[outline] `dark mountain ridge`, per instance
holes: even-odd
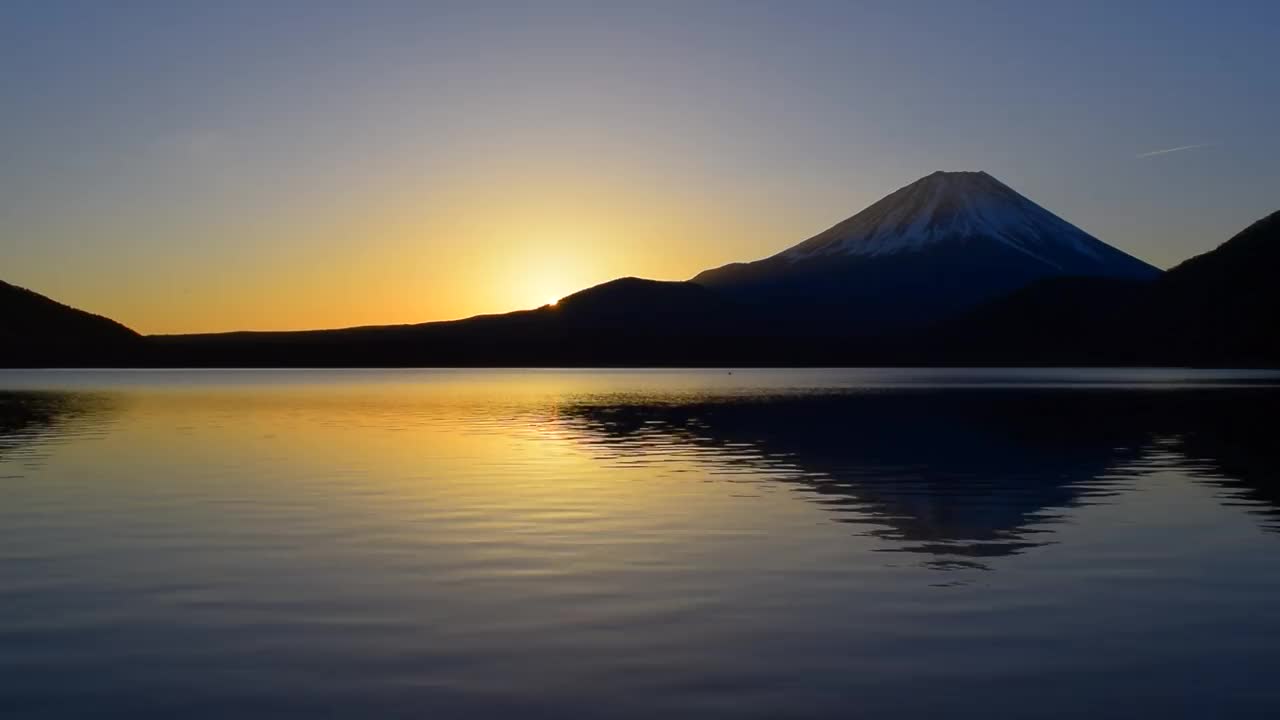
[[[1280,266],[1280,211],[1254,223],[1214,250],[1186,260],[1163,275],[1155,285],[1150,311],[1161,315],[1145,318],[1159,332],[1152,341],[1169,348],[1179,356],[1211,362],[1233,358],[1265,363],[1280,356],[1280,295],[1274,274]]]
[[[543,308],[445,322],[293,332],[249,332],[141,337],[118,323],[65,306],[31,292],[0,283],[0,365],[273,366],[1026,365],[1159,365],[1280,366],[1275,319],[1280,315],[1280,294],[1268,276],[1280,257],[1280,212],[1257,222],[1218,248],[1164,273],[1096,240],[982,173],[935,173],[894,193],[832,229],[764,261],[708,271],[685,283],[623,278],[585,289]]]
[[[1280,366],[1280,291],[1271,275],[1280,262],[1280,215],[1278,211],[1256,222],[1215,249],[1180,263],[1150,283],[1118,281],[1105,282],[1088,278],[1064,278],[1037,283],[935,327],[941,339],[931,349],[938,354],[976,362],[995,361],[1039,364],[1057,361],[1091,364],[1144,364]]]
[[[446,365],[623,365],[670,364],[672,357],[698,364],[732,363],[736,357],[749,352],[755,331],[750,312],[709,289],[689,283],[649,280],[627,277],[589,288],[537,309],[451,321],[397,326],[377,326],[301,332],[251,332],[150,337],[154,352],[151,359],[162,364],[379,366]]]

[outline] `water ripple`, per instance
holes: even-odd
[[[1260,376],[1134,371],[923,371],[790,371],[419,371],[30,374],[8,378],[0,403],[0,707],[15,717],[150,716],[635,717],[1078,716],[1115,708],[1168,717],[1275,715],[1280,703],[1270,672],[1280,665],[1280,614],[1271,600],[1280,589],[1280,462],[1270,428],[1280,397]]]

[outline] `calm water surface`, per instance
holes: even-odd
[[[0,717],[549,717],[1279,717],[1280,701],[1280,451],[1275,435],[1280,379],[1261,373],[1134,370],[432,371],[61,371],[0,372]]]

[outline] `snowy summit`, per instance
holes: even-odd
[[[798,301],[846,316],[861,316],[868,322],[887,321],[927,322],[942,314],[976,304],[1048,277],[1075,276],[1144,280],[1156,277],[1161,271],[1099,240],[1022,195],[985,172],[946,172],[938,171],[897,190],[848,219],[815,236],[763,260],[728,265],[698,274],[692,282],[734,292],[740,300],[775,303]]]

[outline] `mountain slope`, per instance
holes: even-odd
[[[857,333],[880,333],[917,328],[1048,277],[1079,276],[1148,280],[1159,276],[1159,270],[1108,245],[1030,201],[985,172],[936,172],[888,195],[856,215],[795,246],[758,262],[733,264],[700,273],[691,282],[726,291],[743,302],[760,301],[790,309],[804,309],[807,323]]]
[[[1131,365],[1140,362],[1143,343],[1137,342],[1142,308],[1148,303],[1153,283],[1112,278],[1056,277],[1040,281],[941,322],[918,338],[918,355],[966,365]]]
[[[376,365],[399,366],[484,365],[488,366],[557,365],[733,364],[745,357],[766,358],[775,350],[754,335],[751,311],[702,286],[689,283],[622,278],[571,294],[555,304],[531,310],[415,325],[368,327],[302,332],[258,332],[148,337],[154,351],[153,362],[163,365]]]
[[[70,307],[26,289],[0,282],[0,349],[0,365],[60,364],[85,364],[117,359],[136,346],[139,336],[127,327],[110,319]]]
[[[1192,258],[1169,270],[1154,287],[1152,324],[1163,331],[1157,342],[1179,356],[1204,359],[1233,358],[1239,361],[1280,363],[1280,289],[1275,278],[1276,269],[1280,267],[1280,212],[1275,212],[1245,229],[1212,251]]]
[[[1044,281],[976,308],[933,329],[932,354],[971,362],[1190,365],[1279,366],[1280,358],[1280,286],[1273,280],[1274,270],[1280,263],[1280,215],[1279,211],[1251,225],[1215,249],[1182,263],[1151,283],[1083,278],[1062,278]]]

